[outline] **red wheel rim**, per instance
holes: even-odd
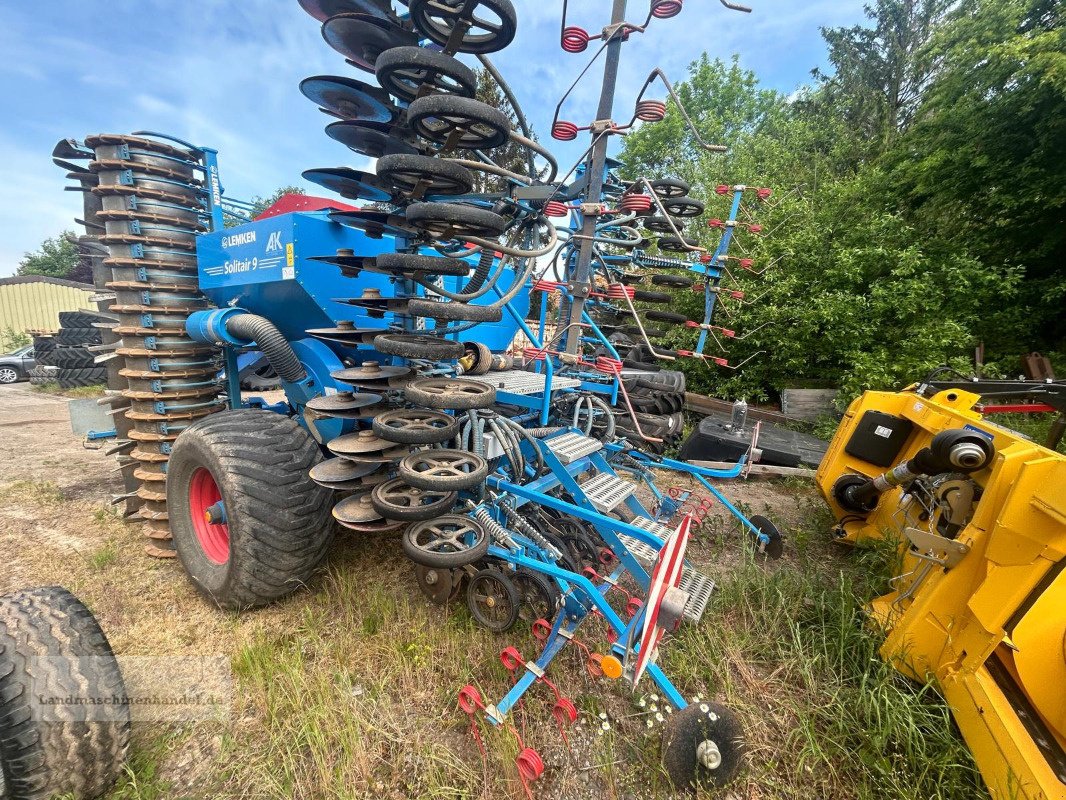
[[[206,468],[198,468],[193,474],[190,482],[189,493],[191,520],[200,546],[206,557],[215,564],[224,564],[229,560],[230,542],[228,523],[213,524],[208,521],[208,510],[223,498],[211,473]]]

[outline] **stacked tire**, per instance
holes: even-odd
[[[198,420],[225,407],[220,401],[215,348],[190,339],[184,328],[190,314],[210,307],[198,288],[195,236],[205,229],[205,196],[200,153],[149,137],[103,133],[84,140],[95,156],[88,166],[98,180],[92,191],[103,202],[98,217],[103,220],[105,231],[98,241],[108,247],[107,265],[113,278],[105,286],[115,294],[116,303],[109,309],[119,324],[112,330],[121,340],[115,352],[125,360],[120,374],[129,384],[122,394],[130,402],[126,416],[133,424],[128,436],[136,443],[128,457],[137,463],[133,474],[140,483],[136,493],[141,503],[138,510],[149,543],[144,550],[151,556],[163,558],[176,556],[170,531],[165,483],[171,447],[181,431]]]
[[[102,343],[102,326],[113,324],[114,318],[104,314],[86,311],[59,312],[60,329],[53,336],[39,336],[34,338],[34,352],[37,368],[29,373],[30,382],[36,385],[53,382],[58,383],[61,388],[68,389],[106,384],[106,369],[95,364],[95,354],[87,348]]]
[[[636,415],[631,414],[620,392],[615,414],[618,433],[634,445],[659,454],[678,444],[683,437],[685,424],[684,403],[686,385],[684,372],[665,370],[654,372],[642,372],[629,370],[623,377],[629,401]],[[648,441],[646,437],[663,440],[658,442]]]

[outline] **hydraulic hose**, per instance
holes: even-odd
[[[238,314],[228,318],[225,323],[226,331],[236,338],[255,343],[270,365],[283,380],[290,382],[297,382],[306,378],[307,374],[289,343],[275,325],[264,317],[253,314]]]

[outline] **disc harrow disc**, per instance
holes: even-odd
[[[380,332],[381,328],[356,328],[353,322],[341,319],[335,327],[310,329],[305,330],[307,334],[323,340],[354,346],[364,343]]]
[[[365,409],[382,401],[382,397],[376,394],[366,393],[339,392],[335,394],[318,396],[308,401],[307,407],[313,411],[333,417],[344,418],[360,418],[366,415]]]
[[[358,524],[380,519],[384,516],[374,508],[369,491],[365,491],[359,494],[351,496],[342,500],[334,506],[332,513],[335,519],[343,525]]]
[[[417,45],[418,41],[413,33],[405,30],[391,20],[368,14],[350,13],[337,15],[326,20],[322,27],[323,38],[335,50],[345,57],[353,66],[371,73],[375,72],[375,64],[378,56],[385,51],[396,47]]]
[[[356,200],[360,199],[383,203],[391,201],[392,195],[380,186],[375,175],[346,167],[308,169],[301,174],[304,179],[328,189],[347,199]]]
[[[381,466],[374,464],[358,464],[346,459],[338,457],[322,461],[309,471],[310,478],[320,485],[334,489],[354,489],[364,485],[361,480],[378,470]]]
[[[332,372],[330,377],[343,382],[369,382],[380,381],[410,375],[413,371],[410,367],[402,366],[383,366],[377,361],[364,361],[360,366]]]
[[[397,444],[380,438],[370,430],[364,430],[354,433],[343,435],[334,439],[327,444],[327,448],[336,455],[346,458],[367,453],[376,453],[395,448]]]
[[[330,219],[335,222],[364,231],[371,238],[379,239],[386,235],[402,238],[411,238],[414,234],[414,230],[404,225],[404,216],[381,211],[363,210],[353,211],[337,211],[330,214]]]
[[[396,109],[392,104],[388,94],[379,88],[354,79],[338,76],[315,76],[304,79],[300,84],[300,91],[309,99],[329,114],[345,120],[355,120],[372,123],[389,123],[396,117]]]
[[[439,605],[443,605],[457,597],[461,586],[462,571],[448,569],[427,567],[420,564],[415,564],[414,572],[416,583],[421,592],[432,602]]]
[[[392,126],[382,122],[372,122],[348,119],[332,123],[325,128],[327,135],[358,153],[374,158],[395,154],[418,154],[418,149],[408,141],[391,135]]]
[[[392,6],[385,0],[298,0],[301,7],[309,14],[321,23],[332,17],[343,14],[366,14],[382,19],[387,19]]]

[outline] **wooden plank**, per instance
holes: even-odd
[[[800,467],[788,467],[772,465],[754,464],[749,466],[749,475],[775,477],[797,477],[814,479],[816,473],[816,469]],[[692,460],[685,462],[698,467],[720,470],[726,470],[734,468],[736,463],[712,461]]]
[[[685,396],[685,406],[686,410],[704,414],[724,414],[728,417],[732,411],[732,402],[727,401],[687,392]],[[747,416],[749,420],[778,423],[794,423],[798,421],[808,425],[805,421],[792,419],[779,412],[749,405]]]

